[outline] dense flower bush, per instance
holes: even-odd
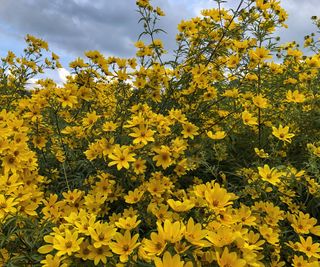
[[[10,51],[1,61],[0,78],[0,176],[0,266],[163,266],[167,267],[214,266],[232,267],[249,266],[319,266],[320,250],[320,228],[316,218],[320,218],[320,145],[319,42],[314,34],[306,35],[304,45],[309,51],[306,57],[296,42],[281,44],[274,34],[277,27],[285,27],[286,13],[278,1],[242,0],[236,10],[225,10],[220,0],[216,0],[217,9],[203,10],[201,16],[182,22],[178,25],[177,48],[172,61],[164,62],[162,55],[166,52],[157,34],[163,30],[157,28],[157,20],[164,15],[159,7],[153,8],[148,0],[138,0],[137,4],[144,30],[136,44],[136,57],[127,59],[112,57],[106,58],[97,51],[87,51],[85,59],[79,58],[70,63],[72,74],[64,85],[58,85],[50,79],[41,79],[33,89],[26,89],[27,80],[48,69],[61,67],[58,56],[50,51],[46,42],[32,36],[26,36],[27,47],[20,58]],[[320,26],[320,21],[313,16],[314,26]]]

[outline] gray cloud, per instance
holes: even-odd
[[[288,29],[282,29],[278,31],[279,36],[281,36],[281,41],[286,42],[292,41],[294,40],[303,45],[303,40],[304,36],[311,33],[316,31],[316,27],[312,23],[311,16],[315,15],[319,17],[320,15],[320,9],[319,0],[307,0],[303,1],[299,0],[283,0],[281,3],[288,13],[289,17],[287,21]]]
[[[10,25],[12,30],[18,32],[20,36],[24,36],[28,33],[43,38],[66,52],[75,56],[82,55],[83,51],[96,49],[110,55],[123,56],[133,56],[135,49],[133,45],[142,30],[142,25],[138,23],[139,15],[136,11],[135,0],[99,0],[95,1],[73,0],[2,0],[0,11],[0,23]],[[166,11],[167,16],[158,24],[169,33],[161,36],[171,50],[174,46],[174,39],[176,26],[183,16],[192,16],[192,11],[188,11],[185,6],[178,3],[173,7],[167,0],[157,0]]]
[[[142,25],[138,23],[139,16],[136,11],[135,0],[31,0],[1,0],[0,13],[0,24],[9,26],[9,30],[15,33],[18,42],[22,42],[22,37],[29,33],[47,40],[50,45],[71,57],[82,56],[84,51],[96,49],[108,55],[127,57],[133,56],[135,51],[133,44],[142,30]],[[206,0],[154,0],[153,4],[161,6],[167,15],[160,21],[159,26],[169,33],[159,35],[164,40],[167,51],[172,51],[175,47],[175,37],[177,25],[181,19],[187,19],[197,14],[201,8],[215,7],[214,1]],[[319,0],[282,0],[283,6],[289,11],[289,29],[277,31],[282,37],[282,42],[297,39],[302,42],[304,35],[314,30],[309,18],[320,13]],[[230,0],[231,6],[236,4],[237,0]]]

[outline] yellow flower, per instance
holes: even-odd
[[[260,236],[260,234],[258,233],[254,233],[253,231],[249,231],[249,233],[245,234],[246,235],[242,237],[244,238],[240,238],[236,241],[239,248],[244,248],[244,249],[253,251],[254,250],[262,250],[263,248],[264,247],[260,247],[265,243],[265,240],[259,240]]]
[[[193,208],[194,207],[194,203],[191,202],[193,201],[188,200],[182,201],[184,202],[178,201],[176,201],[172,199],[167,200],[167,202],[172,209],[177,212],[184,212],[189,210]]]
[[[33,141],[34,146],[39,149],[41,149],[45,147],[46,146],[46,142],[47,142],[46,138],[42,136],[34,136],[32,141]]]
[[[214,140],[218,140],[222,139],[226,137],[226,135],[225,131],[217,131],[217,132],[213,134],[212,131],[207,131],[207,136],[210,138]]]
[[[185,236],[186,240],[190,242],[191,244],[202,247],[209,246],[210,246],[210,242],[209,244],[206,240],[202,240],[207,236],[208,231],[206,230],[202,230],[202,227],[200,223],[196,223],[195,225],[193,218],[191,217],[188,221],[187,225],[186,226]]]
[[[164,222],[166,219],[171,220],[172,218],[172,212],[168,211],[168,206],[162,204],[158,206],[160,207],[150,207],[150,210],[155,217],[156,215],[156,217],[159,221]]]
[[[221,248],[227,245],[229,245],[233,242],[238,238],[241,237],[241,233],[235,229],[231,227],[222,225],[222,227],[220,223],[221,222],[213,222],[212,224],[213,228],[215,223],[218,224],[215,226],[219,228],[214,231],[209,231],[207,237],[206,237],[215,247],[219,247]]]
[[[143,158],[139,158],[135,160],[132,165],[133,169],[133,170],[135,173],[136,174],[143,174],[145,172],[146,168],[146,160],[142,159]]]
[[[287,126],[283,127],[280,123],[279,128],[273,127],[271,128],[273,129],[272,134],[280,140],[291,143],[291,138],[295,136],[294,134],[290,133],[289,132],[289,127]]]
[[[116,221],[115,224],[118,228],[129,230],[131,230],[135,228],[140,224],[141,220],[139,220],[137,221],[138,216],[136,215],[132,217],[122,218],[119,219],[117,223]]]
[[[87,216],[82,216],[80,220],[74,222],[75,226],[78,228],[78,232],[86,235],[90,235],[89,227],[95,227],[96,216],[92,214],[89,216],[91,217]]]
[[[262,169],[262,167],[258,167],[259,175],[261,176],[262,180],[266,181],[274,185],[275,185],[280,182],[280,178],[282,175],[282,173],[277,171],[275,168],[270,169],[270,168],[266,163]]]
[[[130,133],[129,136],[134,137],[133,144],[137,144],[141,143],[145,145],[149,142],[153,142],[154,141],[153,134],[154,136],[154,131],[150,129],[143,125],[138,126],[140,127],[136,127],[132,128],[133,133]]]
[[[45,259],[41,261],[43,267],[66,267],[69,265],[66,263],[61,264],[61,259],[58,255],[54,255],[54,256],[49,254],[48,256],[47,254]]]
[[[79,251],[80,250],[80,246],[78,246],[82,243],[83,239],[84,238],[78,238],[78,233],[79,232],[75,231],[72,233],[68,230],[66,228],[65,233],[65,237],[59,234],[55,234],[53,241],[53,248],[57,250],[58,250],[57,255],[60,256],[67,254],[70,256],[75,252]]]
[[[292,261],[293,264],[291,265],[294,267],[300,267],[307,266],[305,267],[310,267],[313,265],[309,266],[311,265],[302,257],[304,256],[299,256],[299,257],[296,255],[294,255],[294,257]],[[316,266],[318,266],[317,264]]]
[[[256,117],[252,117],[254,116],[246,110],[242,112],[242,119],[244,124],[249,126],[253,126],[259,124],[257,123],[257,119]]]
[[[268,100],[260,94],[256,96],[255,96],[252,98],[254,105],[258,107],[259,108],[264,109],[268,107]]]
[[[131,234],[129,230],[126,230],[126,231],[123,236],[121,233],[116,233],[114,240],[117,242],[111,242],[109,245],[113,253],[120,255],[120,261],[123,262],[127,262],[128,260],[128,256],[133,252],[135,248],[139,246],[140,244],[141,243],[137,242],[139,235],[137,234],[132,237],[131,238]]]
[[[163,184],[159,180],[155,179],[151,179],[147,184],[147,190],[153,195],[157,197],[161,197],[161,196],[165,191],[166,189]]]
[[[96,114],[96,111],[92,111],[94,112],[88,113],[86,117],[82,119],[82,124],[84,127],[88,127],[89,128],[93,126],[96,121],[100,118],[100,116]]]
[[[154,263],[156,267],[185,267],[194,266],[191,264],[192,265],[186,264],[184,264],[184,261],[181,261],[180,258],[179,254],[177,254],[173,256],[171,256],[170,252],[166,251],[163,256],[162,261],[161,259],[157,257],[154,259]]]
[[[71,109],[76,103],[77,105],[77,97],[74,95],[72,95],[72,91],[68,88],[69,89],[65,88],[61,89],[58,89],[56,90],[56,94],[58,98],[58,100],[62,105],[63,108],[66,108],[68,105]]]
[[[310,152],[312,152],[315,156],[320,157],[320,146],[315,146],[314,144],[309,143],[307,144],[307,148],[308,148]]]
[[[273,245],[278,245],[279,241],[279,234],[275,232],[272,228],[268,227],[268,225],[264,224],[263,225],[259,227],[259,229],[260,233],[267,242]]]
[[[113,255],[110,250],[109,246],[105,245],[101,246],[102,247],[97,248],[91,245],[89,245],[87,249],[88,249],[89,253],[87,257],[89,258],[87,259],[93,260],[95,265],[98,265],[100,261],[105,264],[107,263],[107,257],[112,257]]]
[[[226,189],[220,187],[219,183],[215,183],[213,187],[214,188],[208,188],[205,192],[205,199],[207,202],[208,207],[213,210],[217,214],[225,210],[227,206],[231,205],[233,203],[232,200],[235,199],[235,195],[232,193],[228,193]]]
[[[269,158],[269,154],[264,151],[264,149],[262,149],[254,148],[255,153],[261,158]]]
[[[301,253],[302,252],[307,255],[308,258],[314,257],[319,259],[320,257],[320,247],[319,249],[320,244],[318,243],[313,243],[312,237],[310,236],[307,237],[307,239],[305,239],[301,236],[299,236],[300,240],[300,243],[298,243],[298,249]]]
[[[183,134],[183,138],[187,138],[194,139],[194,136],[198,135],[200,133],[197,132],[199,128],[198,127],[191,123],[187,123],[182,125],[183,129],[184,130],[180,133]]]
[[[256,225],[255,220],[256,222],[256,217],[251,215],[253,214],[252,213],[250,208],[242,204],[241,205],[239,209],[235,209],[235,216],[237,216],[239,220],[239,222],[245,225],[250,225],[248,226]]]
[[[239,95],[239,90],[236,88],[231,89],[225,90],[225,92],[221,95],[223,96],[233,98],[238,98],[240,94]]]
[[[166,242],[162,235],[157,234],[159,233],[152,232],[150,235],[150,239],[152,240],[146,239],[144,239],[143,242],[142,241],[144,251],[149,255],[161,255],[164,250],[166,246]]]
[[[159,148],[155,148],[154,151],[159,155],[155,155],[153,158],[153,161],[156,161],[156,166],[162,166],[163,169],[165,169],[169,167],[172,163],[170,148],[167,146],[163,145]]]
[[[12,197],[10,197],[6,198],[3,194],[0,194],[0,219],[2,219],[9,213],[13,214],[14,213],[16,212],[16,207],[13,207],[19,203],[13,199],[15,198]]]
[[[160,222],[157,222],[157,227],[159,235],[165,239],[167,241],[172,242],[170,243],[175,243],[179,241],[183,238],[185,231],[185,227],[183,223],[178,221],[172,223],[168,220],[165,220],[163,226],[162,225]]]
[[[230,252],[226,246],[223,251],[222,255],[218,252],[216,252],[217,262],[220,267],[242,267],[246,265],[246,261],[242,259],[239,259],[237,253],[235,252],[228,253]]]
[[[291,90],[288,90],[286,94],[286,100],[287,102],[302,103],[305,101],[305,96],[297,90],[296,89],[293,93]]]
[[[96,248],[99,248],[104,245],[108,245],[113,236],[115,235],[117,230],[113,227],[105,223],[99,223],[99,222],[95,224],[94,227],[89,227],[89,229],[88,229],[93,242],[93,246]]]
[[[132,157],[136,155],[135,154],[130,152],[129,148],[124,146],[120,147],[121,146],[116,146],[111,154],[108,155],[109,159],[113,160],[107,165],[110,166],[117,165],[117,170],[121,170],[123,168],[129,169],[129,162],[134,162],[136,158]]]
[[[109,121],[105,122],[102,126],[102,130],[106,132],[114,132],[116,130],[117,126],[117,124],[111,121]]]
[[[144,191],[139,189],[140,188],[137,188],[133,191],[129,191],[127,195],[125,196],[124,197],[126,203],[133,204],[139,202],[144,193]]]
[[[249,54],[250,58],[252,61],[260,63],[267,59],[269,59],[273,57],[270,55],[270,51],[266,49],[263,47],[259,47],[254,50],[249,50]]]
[[[313,232],[314,228],[316,230],[320,228],[320,226],[314,226],[317,224],[317,220],[316,219],[311,217],[311,219],[309,214],[304,214],[303,212],[299,212],[299,214],[297,215],[290,215],[288,218],[291,223],[291,225],[296,233],[301,234],[308,234],[311,232],[317,235],[316,231]],[[320,233],[318,230],[318,235],[320,235]]]

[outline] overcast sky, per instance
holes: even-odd
[[[83,57],[83,52],[89,50],[99,50],[107,56],[132,57],[136,51],[133,45],[142,29],[142,25],[138,24],[139,15],[136,11],[135,0],[0,0],[0,56],[3,57],[9,49],[20,55],[24,46],[24,36],[29,33],[48,41],[50,48],[61,57],[63,66],[67,69],[69,62],[79,56]],[[153,5],[159,5],[167,15],[161,19],[160,26],[168,33],[158,36],[165,41],[166,49],[170,51],[175,48],[175,37],[179,21],[198,15],[201,9],[205,8],[216,7],[214,0],[153,0]],[[295,40],[301,43],[304,35],[316,31],[309,18],[313,15],[320,15],[320,0],[282,0],[282,6],[289,12],[288,29],[280,32],[282,42]],[[229,6],[236,6],[239,0],[229,0]],[[59,79],[58,74],[52,74],[55,78]],[[61,77],[65,71],[60,72]]]

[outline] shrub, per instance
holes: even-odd
[[[319,245],[320,228],[317,221],[319,214],[320,101],[319,94],[319,47],[314,34],[306,36],[304,46],[313,53],[306,57],[296,42],[282,44],[274,34],[277,27],[285,27],[286,13],[277,1],[241,0],[236,10],[223,10],[221,0],[216,0],[219,7],[202,11],[202,16],[178,24],[177,47],[172,61],[163,61],[164,47],[157,34],[163,30],[157,28],[157,21],[165,13],[158,7],[153,7],[148,0],[138,0],[137,4],[144,30],[136,44],[136,57],[127,59],[112,57],[106,58],[97,51],[87,51],[85,59],[79,58],[69,64],[72,72],[65,84],[59,85],[50,79],[40,79],[35,88],[26,90],[26,81],[47,69],[61,67],[58,56],[50,52],[46,41],[27,35],[27,47],[22,58],[10,52],[2,59],[1,76],[0,148],[1,162],[0,197],[0,256],[3,266],[278,266],[319,266],[320,250]],[[320,26],[318,19],[313,17],[314,25]]]

